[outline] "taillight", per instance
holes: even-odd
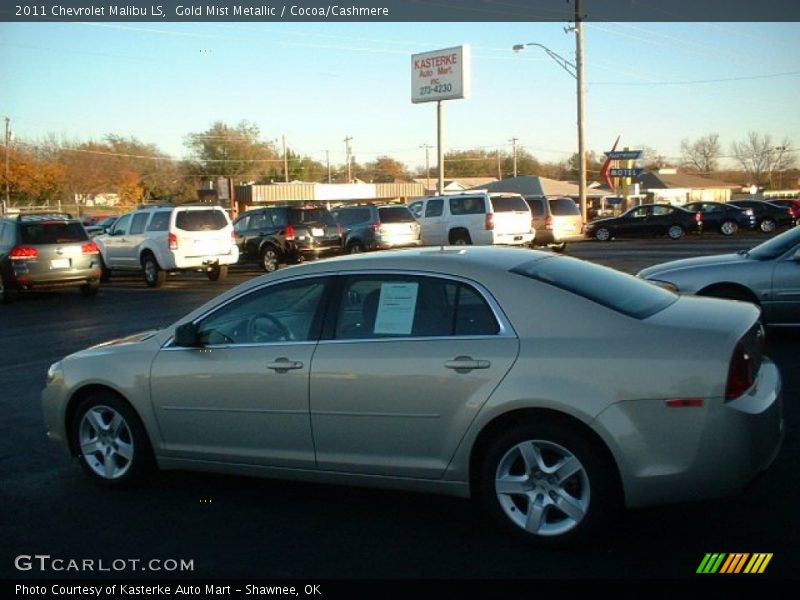
[[[730,364],[725,394],[725,401],[730,401],[741,396],[751,388],[755,381],[755,372],[753,359],[746,351],[740,342],[735,349]]]
[[[695,221],[699,223],[702,222],[702,215],[701,211],[697,211],[695,214]]]
[[[379,233],[381,229],[381,224],[377,223],[373,223],[371,226],[371,228],[374,232]]]
[[[178,250],[178,240],[177,235],[173,233],[169,233],[168,236],[168,246],[169,250]]]
[[[551,215],[548,215],[545,220],[545,225],[546,229],[551,230],[553,229],[553,219]]]
[[[82,254],[99,254],[99,248],[95,242],[91,241],[82,245],[81,250]]]
[[[287,241],[291,241],[295,240],[295,229],[293,225],[288,225],[285,229],[284,236]]]
[[[13,260],[34,260],[39,258],[39,254],[38,250],[34,247],[16,246],[9,254],[9,258]]]
[[[485,216],[485,229],[488,230],[493,230],[494,228],[494,217],[493,213],[487,213]]]

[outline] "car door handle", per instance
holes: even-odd
[[[291,361],[284,357],[275,359],[273,362],[267,363],[266,368],[274,370],[277,372],[285,372],[289,370],[294,370],[303,368],[304,364],[300,361]]]
[[[491,365],[490,361],[486,360],[475,360],[468,356],[459,356],[452,360],[445,361],[445,367],[449,369],[453,369],[461,373],[465,373],[475,369],[488,369]]]

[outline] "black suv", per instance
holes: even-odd
[[[392,248],[421,246],[420,226],[406,205],[396,204],[378,206],[372,205],[343,206],[333,210],[333,215],[344,230],[344,248],[349,253],[357,253],[369,250],[376,250]]]
[[[274,272],[280,263],[300,262],[306,259],[341,253],[343,248],[341,229],[330,212],[322,207],[305,207],[272,206],[251,210],[238,217],[233,224],[235,237],[240,253],[239,263],[258,263],[267,272]]]
[[[17,291],[22,290],[68,286],[78,286],[84,296],[93,296],[98,292],[101,273],[101,260],[98,246],[90,239],[81,222],[67,214],[57,213],[29,214],[0,218],[0,301],[9,301]]]

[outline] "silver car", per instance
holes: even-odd
[[[679,293],[726,298],[750,302],[761,307],[765,324],[779,326],[800,326],[800,227],[795,227],[747,251],[743,250],[738,253],[676,260],[646,268],[637,275]]]
[[[758,310],[749,304],[680,296],[620,272],[552,253],[503,248],[446,248],[357,255],[291,267],[236,287],[166,328],[115,340],[69,356],[50,366],[42,399],[47,435],[76,457],[91,477],[111,487],[134,482],[153,466],[384,487],[478,497],[502,525],[532,541],[549,544],[571,541],[607,524],[615,509],[713,497],[737,491],[773,461],[782,440],[781,381],[775,365],[762,354]]]

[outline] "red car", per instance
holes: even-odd
[[[789,198],[787,199],[771,199],[770,203],[787,208],[791,214],[795,224],[797,225],[800,218],[800,198]]]

